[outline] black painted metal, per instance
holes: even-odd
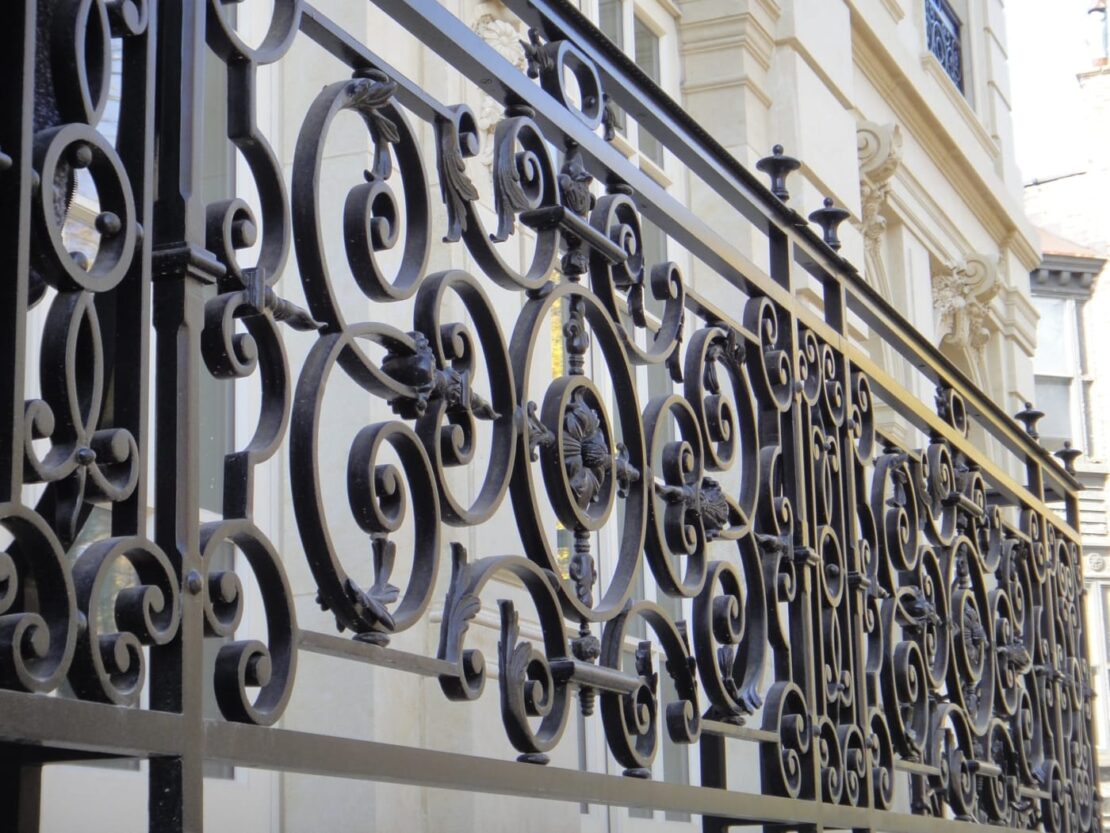
[[[935,56],[958,89],[964,92],[964,78],[961,35],[962,25],[960,20],[946,0],[926,0],[925,5],[926,38],[929,50]]]
[[[836,253],[844,211],[828,202],[810,215],[821,234],[785,203],[787,175],[799,165],[779,148],[758,166],[772,175],[769,192],[563,0],[509,0],[529,27],[527,74],[518,71],[434,0],[373,1],[504,107],[491,160],[497,229],[490,234],[477,207],[478,120],[466,105],[444,105],[305,2],[277,0],[271,31],[257,49],[241,42],[220,0],[16,0],[0,33],[0,65],[9,83],[0,120],[0,244],[5,252],[0,353],[0,523],[12,541],[0,556],[0,826],[37,830],[41,766],[82,757],[150,757],[150,830],[201,830],[204,761],[670,810],[702,815],[707,831],[744,823],[902,831],[961,830],[967,822],[1084,832],[1099,824],[1074,479],[1037,445],[1031,407],[1015,423],[943,358]],[[487,668],[467,629],[506,575],[523,585],[543,634],[540,645],[522,639],[516,603],[500,600],[499,687],[503,723],[519,764],[276,729],[293,689],[300,650],[437,678],[448,699],[481,697]],[[614,103],[768,237],[767,274],[608,145]],[[351,511],[372,549],[373,581],[349,575],[327,524],[320,445],[323,396],[338,373],[390,417],[362,428],[350,449],[346,484]],[[321,90],[302,123],[289,182],[254,118],[258,67],[281,60],[297,38],[314,42],[354,71]],[[283,555],[254,521],[254,469],[287,453],[297,525],[322,606],[353,639],[298,629]],[[201,375],[261,381],[261,413],[251,442],[225,458],[221,519],[199,522]],[[344,110],[362,119],[374,154],[364,181],[349,190],[343,212],[348,267],[370,305],[344,306],[322,236],[320,172],[329,125]],[[212,204],[200,197],[206,50],[227,65],[228,140],[242,153],[259,193],[258,211],[232,194]],[[545,768],[569,721],[574,693],[585,716],[598,710],[611,753],[628,778]],[[845,335],[851,310],[937,385],[935,408],[910,396]],[[675,264],[642,262],[641,214],[732,285],[733,299],[694,293]],[[97,184],[99,250],[92,262],[67,253],[61,234],[79,169]],[[678,743],[701,743],[701,786],[645,785],[664,732]],[[212,566],[230,545],[254,574],[266,612],[266,641],[235,639],[244,596],[239,576]],[[468,528],[485,529],[508,503],[520,532],[520,554],[467,553],[456,539]],[[425,624],[434,597],[444,604],[438,652],[426,657],[390,647],[397,633]],[[122,48],[120,127],[114,144],[99,132],[113,42]],[[727,745],[757,751],[762,794],[728,790]],[[901,448],[873,427],[879,398],[927,437],[922,449]],[[558,314],[567,372],[543,388],[532,369]],[[477,434],[489,436],[490,458],[473,497],[456,495],[449,470],[471,465]],[[427,269],[433,238],[467,250],[481,274]],[[973,422],[1025,467],[1024,483],[968,441]],[[635,590],[641,569],[692,612],[684,622]],[[680,393],[646,399],[635,368],[664,367]],[[520,272],[493,245],[531,229],[531,264]],[[94,510],[110,512],[111,533],[67,557]],[[281,296],[279,281],[293,252],[308,310]],[[317,333],[300,367],[289,365],[286,329]],[[822,313],[794,300],[802,270],[820,281]],[[615,563],[601,581],[594,532],[614,529]],[[622,661],[640,619],[666,659],[657,669],[646,643]],[[568,563],[559,562],[547,507],[574,539]],[[107,588],[108,572],[125,561],[137,575],[131,587]],[[447,223],[438,229],[427,174],[434,164]],[[225,638],[211,676],[202,661],[205,635]],[[397,552],[407,495],[414,550]],[[404,589],[389,583],[398,557],[411,563]],[[658,673],[670,674],[678,700],[661,703]],[[397,327],[394,303],[415,310],[411,330]],[[592,356],[611,383],[611,396],[587,373]],[[516,297],[519,315],[506,319],[492,298]],[[451,580],[437,586],[438,559],[450,550]],[[105,592],[114,595],[108,625],[95,609]],[[566,70],[576,77],[582,108],[565,91]],[[392,274],[379,261],[386,249],[402,253]],[[202,714],[209,687],[223,718]],[[445,319],[447,308],[465,308],[469,325]],[[434,148],[420,147],[420,121],[430,126]],[[31,319],[44,321],[41,344],[28,335]],[[238,260],[258,237],[254,266]],[[76,697],[48,697],[66,681]]]

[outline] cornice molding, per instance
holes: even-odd
[[[901,21],[905,17],[906,13],[899,0],[881,0],[882,4],[896,23]]]
[[[680,49],[683,55],[703,54],[715,51],[725,51],[740,47],[750,54],[764,70],[770,69],[775,43],[774,33],[751,10],[738,13],[693,20],[687,18],[680,21],[679,26],[682,36]]]
[[[776,40],[776,47],[788,48],[794,51],[809,68],[820,80],[842,107],[849,110],[853,108],[854,103],[849,95],[832,78],[821,62],[817,60],[803,42],[796,35]]]
[[[1092,296],[1098,277],[1107,261],[1103,258],[1074,256],[1057,254],[1046,254],[1041,264],[1030,276],[1031,291],[1037,295],[1052,295],[1087,300]]]
[[[940,118],[916,81],[907,72],[907,68],[921,63],[891,53],[891,44],[899,42],[893,23],[872,28],[860,8],[865,0],[849,0],[852,10],[853,53],[856,66],[884,97],[901,126],[920,143],[928,156],[969,207],[991,237],[1000,244],[1004,242],[1020,260],[1025,269],[1033,270],[1040,260],[1032,228],[1025,216],[1017,199],[1008,192],[988,154],[979,147],[980,143],[966,117],[956,120],[954,124]],[[983,161],[977,162],[965,153],[952,151],[972,141],[971,151],[979,151]]]
[[[755,97],[768,109],[773,105],[773,100],[763,87],[749,75],[741,75],[710,82],[700,83],[683,82],[682,87],[683,94],[688,96],[702,93],[742,88],[750,90]]]
[[[921,55],[922,66],[935,81],[943,93],[963,119],[980,145],[992,160],[997,161],[1001,155],[1001,148],[987,129],[967,99],[952,82],[943,66],[931,52],[925,51]]]

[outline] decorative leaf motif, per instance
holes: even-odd
[[[539,448],[548,448],[554,445],[556,439],[555,435],[539,418],[537,411],[537,404],[530,400],[527,404],[527,412],[530,459],[534,462],[539,459]]]
[[[640,641],[637,646],[635,653],[635,665],[636,671],[653,695],[657,693],[658,687],[658,674],[654,669],[652,647],[651,641]]]
[[[611,142],[615,139],[618,120],[616,108],[611,99],[609,93],[602,93],[602,100],[603,104],[602,115],[603,137],[606,142]]]
[[[378,111],[390,104],[396,89],[396,83],[383,72],[373,69],[360,69],[355,72],[355,77],[347,86],[346,91],[348,99],[346,107],[364,115],[367,120],[374,138],[374,161],[371,176],[381,179],[388,179],[391,173],[390,156],[387,149],[389,144],[397,144],[400,140],[400,134],[395,124]]]
[[[376,599],[386,604],[393,604],[399,596],[399,588],[388,581],[393,569],[396,553],[396,544],[383,537],[376,537],[372,540],[375,581],[369,592]]]
[[[499,600],[499,606],[501,613],[501,638],[499,642],[499,655],[502,671],[506,676],[509,686],[520,686],[526,679],[528,666],[532,658],[533,651],[531,642],[520,641],[519,624],[519,614],[510,600]]]
[[[441,119],[436,120],[437,143],[438,153],[437,160],[441,193],[448,215],[448,230],[443,242],[456,242],[461,239],[462,232],[467,231],[466,204],[475,201],[479,198],[478,190],[466,173],[465,159],[461,150],[458,126],[455,120]]]
[[[574,582],[578,599],[588,606],[592,606],[593,602],[592,589],[597,580],[597,573],[592,555],[587,551],[582,552],[576,550],[572,556],[568,568],[569,578]]]
[[[355,581],[348,577],[344,585],[345,592],[350,602],[354,605],[356,613],[360,618],[372,622],[360,633],[376,632],[392,632],[395,628],[395,623],[392,616],[389,612],[385,600],[375,597],[372,592],[363,591]]]
[[[519,41],[527,62],[527,75],[532,79],[538,78],[543,74],[551,71],[554,67],[554,62],[544,47],[538,29],[533,27],[528,29],[528,41]]]
[[[490,238],[495,242],[504,242],[515,232],[515,215],[528,208],[530,204],[529,198],[523,187],[523,178],[520,168],[522,164],[527,164],[527,154],[516,154],[514,143],[510,138],[497,142],[494,158],[494,189],[495,207],[498,217],[498,230]]]
[[[443,619],[445,626],[444,633],[441,639],[441,657],[444,648],[448,645],[460,648],[470,623],[481,609],[480,597],[468,590],[470,578],[467,551],[460,543],[451,542],[452,572],[451,581],[445,601]]]

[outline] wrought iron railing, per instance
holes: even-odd
[[[774,193],[729,155],[566,1],[509,0],[532,34],[523,73],[433,0],[374,0],[381,10],[502,107],[492,159],[494,233],[480,204],[477,118],[468,106],[444,104],[307,3],[279,0],[268,36],[254,49],[236,35],[225,2],[12,2],[0,35],[5,94],[0,129],[3,360],[0,364],[0,521],[10,541],[0,558],[0,716],[5,821],[36,827],[39,767],[56,761],[117,756],[149,758],[151,830],[201,829],[204,761],[698,813],[709,830],[737,822],[905,831],[954,829],[966,821],[1053,831],[1091,830],[1098,822],[1074,479],[839,257],[836,229],[847,213],[829,204],[810,215],[820,234],[787,203],[787,175],[798,163],[778,151],[764,161]],[[468,626],[500,594],[501,641],[496,658],[503,724],[523,764],[276,728],[295,686],[301,651],[437,678],[447,699],[478,699],[489,671]],[[301,41],[347,65],[306,111],[288,178],[256,121],[257,76]],[[613,104],[633,118],[766,243],[765,270],[611,146]],[[224,459],[222,513],[202,523],[198,494],[202,373],[261,389],[254,437]],[[333,389],[358,390],[370,419],[345,454],[349,508],[372,553],[373,571],[360,571],[331,533],[327,488],[344,476],[328,467],[323,399]],[[345,266],[328,249],[321,170],[330,126],[342,112],[361,119],[373,150],[371,166],[343,198]],[[258,200],[202,201],[203,118],[227,104],[227,138],[245,160]],[[590,716],[596,704],[611,754],[629,778],[544,766],[577,707]],[[256,521],[255,474],[270,459],[287,460],[301,551],[279,551]],[[67,253],[63,230],[79,171],[96,183],[98,250],[91,263]],[[323,606],[354,639],[298,628],[285,565],[306,556]],[[852,314],[937,388],[935,407],[910,394],[849,335]],[[694,291],[674,264],[642,262],[641,215],[720,280],[720,291]],[[646,783],[663,735],[701,747],[700,785]],[[212,565],[231,546],[256,580],[266,619],[265,639],[236,638],[245,594],[240,576]],[[406,630],[428,626],[432,600],[443,603],[438,651],[426,657],[390,644]],[[122,53],[118,139],[111,143],[96,129],[107,97],[113,43]],[[922,448],[903,448],[874,428],[880,402],[921,435]],[[760,785],[741,791],[725,769],[729,744],[752,750]],[[550,381],[535,369],[555,317],[566,369]],[[207,49],[226,66],[226,100],[213,103],[203,91]],[[475,272],[428,270],[431,246],[467,253]],[[638,368],[665,368],[676,394],[647,398]],[[665,598],[687,600],[685,621],[638,590],[648,570]],[[94,510],[110,514],[110,533],[77,548]],[[496,241],[526,237],[527,267],[506,259]],[[521,598],[543,636],[533,644],[520,635]],[[205,635],[225,638],[210,674],[202,658]],[[974,424],[1004,456],[990,459],[968,439]],[[629,666],[621,657],[641,627],[652,631]],[[615,542],[609,567],[599,564],[599,530]],[[454,469],[476,473],[480,485],[465,495]],[[659,674],[671,676],[676,699],[660,703]],[[557,525],[571,534],[569,559],[553,544]],[[204,715],[204,691],[213,690],[222,717]],[[439,579],[438,561],[451,550],[451,579]],[[801,286],[813,285],[816,304],[796,299]],[[298,277],[307,309],[289,299]],[[427,180],[434,168],[444,215]]]
[[[962,50],[961,21],[945,0],[925,0],[925,11],[926,37],[929,50],[937,59],[945,71],[960,91],[964,92],[964,76]]]

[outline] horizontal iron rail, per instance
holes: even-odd
[[[863,808],[856,808],[721,789],[659,782],[552,767],[531,766],[476,756],[309,733],[206,721],[206,749],[210,759],[242,766],[368,780],[559,801],[629,807],[727,818],[736,823],[814,825],[824,828],[900,830],[904,833],[966,833],[967,824],[959,821]],[[1015,829],[987,824],[976,827],[986,832]]]
[[[300,649],[337,658],[355,660],[383,667],[401,668],[409,672],[431,677],[444,675],[453,676],[459,673],[458,667],[453,663],[380,645],[309,630],[301,630],[299,634],[298,642]]]
[[[746,823],[816,824],[827,828],[894,829],[908,833],[958,833],[967,829],[963,822],[885,811],[855,808],[727,790],[659,782],[552,767],[538,767],[477,756],[313,733],[208,720],[204,722],[204,758],[234,766],[524,797],[718,816]],[[185,723],[179,715],[0,690],[0,736],[10,742],[110,756],[142,758],[179,755],[183,748]],[[706,732],[750,740],[777,741],[777,735],[706,720]],[[1017,830],[995,825],[982,825],[983,831]],[[899,769],[911,772],[912,765],[899,761]],[[82,759],[79,754],[63,760]]]
[[[75,750],[129,757],[146,757],[160,755],[180,755],[184,747],[185,722],[181,714],[154,710],[123,708],[112,705],[76,700],[64,697],[50,697],[0,689],[0,739],[6,742],[31,746]]]
[[[1,556],[0,685],[38,693],[0,690],[0,752],[19,814],[37,812],[42,764],[108,757],[149,759],[151,830],[201,830],[206,809],[202,762],[572,802],[639,807],[703,816],[707,832],[731,825],[955,833],[976,819],[1070,833],[1090,827],[1097,803],[1083,634],[1076,481],[832,250],[800,213],[774,196],[565,0],[506,0],[532,31],[526,74],[436,0],[369,0],[504,108],[490,157],[499,242],[528,225],[537,231],[534,262],[525,277],[501,260],[479,213],[479,118],[470,107],[446,105],[310,4],[279,0],[262,46],[246,48],[217,3],[111,4],[101,59],[122,42],[120,138],[108,139],[99,112],[73,106],[91,68],[71,61],[57,20],[33,21],[41,2],[23,0],[23,103],[5,102],[22,137],[4,140],[19,177],[0,177],[0,198],[19,209],[10,374],[12,499],[0,516],[14,543]],[[426,677],[453,701],[475,700],[494,678],[514,764],[485,742],[464,754],[279,728],[297,681],[322,686],[296,660],[309,653]],[[299,33],[357,71],[324,87],[304,116],[290,176],[257,123],[257,70],[284,57]],[[330,281],[322,219],[327,128],[342,109],[361,115],[375,159],[342,208],[348,264],[369,304],[345,309]],[[200,524],[203,393],[205,373],[229,381],[259,374],[262,406],[254,440],[224,459],[222,520]],[[603,88],[735,211],[727,228],[713,226],[597,134],[610,121]],[[341,471],[320,447],[334,438],[324,395],[333,366],[352,377],[381,407],[340,415],[359,430],[347,459],[347,501],[369,539],[374,576],[328,528],[336,510],[320,485]],[[143,245],[110,287],[53,239],[74,169],[90,165],[102,204],[95,228]],[[255,526],[254,471],[284,446],[300,543]],[[599,723],[609,749],[601,773],[547,766],[576,709]],[[939,384],[936,404],[913,397],[849,335],[856,314],[926,379]],[[214,131],[240,149],[257,191],[225,183],[228,199],[209,204],[200,174]],[[322,609],[355,638],[299,629],[287,559],[306,557]],[[665,730],[676,743],[701,743],[701,786],[650,781]],[[707,267],[697,292],[672,264],[646,263],[641,214]],[[433,164],[452,242],[479,268],[430,274]],[[491,429],[489,468],[471,508],[452,492],[450,468],[469,465],[478,419]],[[523,555],[488,555],[489,537],[459,543],[511,502]],[[495,663],[466,634],[506,579],[526,592],[501,600]],[[234,571],[254,572],[266,622],[264,642],[239,631],[245,595]],[[202,92],[213,61],[226,69],[227,122],[214,125]],[[75,411],[89,378],[113,394],[74,426],[41,416]],[[974,415],[1014,458],[990,459],[965,432],[963,405]],[[878,425],[877,399],[929,437],[923,449]],[[440,625],[439,645],[425,655],[391,643],[403,630]],[[477,271],[521,300],[505,344],[505,323]],[[112,538],[77,547],[86,533],[89,503],[107,508]],[[726,741],[746,744],[745,790],[730,790]],[[156,459],[155,541],[144,540],[147,460]],[[768,267],[733,241],[747,224],[766,234]],[[566,364],[555,380],[530,368],[549,340]],[[572,70],[589,117],[551,95]],[[120,470],[125,439],[139,485],[87,482]],[[398,274],[390,281],[373,258],[406,236]],[[294,253],[308,311],[277,281]],[[25,404],[22,370],[41,362],[42,398]],[[139,586],[100,585],[122,557],[135,569]],[[285,328],[319,332],[306,354],[285,351]],[[594,554],[593,538],[616,514],[620,545]],[[25,333],[29,306],[50,306],[40,343]],[[547,502],[574,543],[556,537],[535,485],[542,473]],[[261,238],[258,266],[248,270],[234,254]],[[1063,494],[1072,528],[1057,528],[1050,501]],[[43,469],[36,442],[75,468]],[[117,189],[106,181],[118,153],[130,170]],[[242,554],[226,572],[211,556],[234,546]],[[467,320],[446,322],[447,298],[462,302]],[[636,579],[650,569],[660,593],[652,599]],[[663,395],[646,365],[671,376]],[[648,290],[665,310],[650,324]],[[45,378],[62,364],[65,391]],[[75,22],[78,45],[97,27]],[[393,705],[376,699],[349,705],[377,710]],[[376,343],[360,360],[355,339]],[[450,583],[439,562],[450,545]]]

